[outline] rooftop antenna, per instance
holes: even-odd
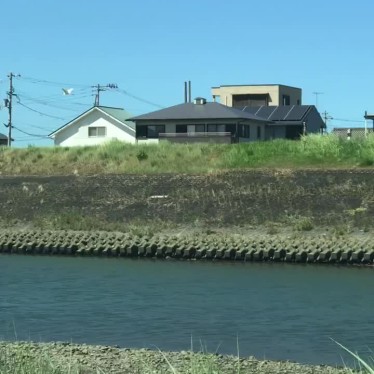
[[[321,92],[313,92],[313,93],[316,97],[316,107],[318,111],[318,96],[325,93]]]

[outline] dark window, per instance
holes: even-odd
[[[257,139],[261,139],[261,126],[258,126],[257,129]]]
[[[297,99],[297,105],[300,105],[300,101],[301,100]]]
[[[283,105],[290,105],[290,96],[288,95],[283,95],[282,98]]]
[[[158,139],[160,133],[165,133],[165,125],[148,125],[147,128],[147,137],[150,138],[154,138]]]
[[[226,132],[230,132],[233,137],[236,133],[236,125],[234,124],[229,124],[225,126],[225,130]]]
[[[142,138],[142,137],[146,138],[147,136],[147,126],[136,126],[136,134],[137,138]]]
[[[245,94],[243,95],[233,95],[233,107],[241,109],[247,106],[251,107],[256,106],[268,106],[268,99],[269,95],[267,94]]]
[[[176,133],[185,133],[189,132],[187,130],[187,125],[176,125]]]
[[[250,138],[250,126],[248,125],[240,125],[239,130],[239,136],[243,138]]]
[[[292,125],[294,126],[286,126],[286,133],[285,135],[286,139],[290,139],[294,140],[299,139],[302,134],[303,130],[302,126],[298,126]]]

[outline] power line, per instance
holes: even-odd
[[[333,120],[345,122],[361,123],[365,121],[363,120],[357,120],[345,119],[337,118],[333,118]]]
[[[165,108],[165,107],[147,100],[134,95],[124,90],[118,90],[118,92],[119,92],[134,99],[150,105],[157,107],[162,109]]]
[[[63,120],[64,120],[65,122],[66,118],[59,117],[47,114],[48,113],[44,113],[32,108],[31,108],[20,102],[18,102],[18,104],[24,107],[29,110],[37,113],[43,116],[44,116],[56,119]]]
[[[18,97],[23,100],[21,102],[28,101],[41,105],[49,107],[54,108],[76,112],[77,110],[78,109],[71,108],[64,106],[56,104],[53,102],[49,102],[44,100],[32,98],[32,97],[22,94],[18,94]],[[82,106],[87,106],[89,105],[85,104],[81,103]],[[74,103],[65,103],[68,105],[69,105]]]
[[[48,135],[35,134],[29,133],[18,128],[14,126],[13,127],[13,128],[20,132],[29,136],[32,136],[40,138],[49,138]]]
[[[41,84],[59,86],[72,86],[90,88],[90,85],[85,84],[81,84],[62,82],[50,81],[42,79],[24,76],[21,78],[24,80],[29,81],[34,84]]]

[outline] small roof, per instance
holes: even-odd
[[[135,132],[135,124],[127,119],[132,115],[126,111],[122,108],[111,107],[101,106],[92,107],[75,118],[59,128],[48,135],[50,137],[54,136],[54,135],[77,122],[78,120],[87,115],[95,110],[97,110],[107,115],[124,125],[126,130],[133,135]]]
[[[0,134],[0,140],[6,140],[9,138],[7,136],[1,133]]]
[[[206,102],[205,104],[185,103],[177,105],[135,117],[129,118],[130,121],[153,120],[157,121],[162,120],[204,120],[225,119],[248,120],[252,120],[262,122],[269,122],[268,120],[254,114],[214,102]]]
[[[214,86],[211,88],[216,89],[214,88],[228,87],[253,87],[270,86],[275,86],[292,88],[300,90],[302,89],[297,87],[281,84],[234,84],[232,85],[226,85]]]

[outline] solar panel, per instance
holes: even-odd
[[[302,119],[310,107],[306,105],[302,105],[304,106],[294,106],[290,112],[285,119],[289,121],[294,121],[292,120],[298,121],[302,120]]]
[[[284,119],[290,110],[291,109],[290,106],[279,106],[272,114],[270,119],[273,121],[279,121]]]

